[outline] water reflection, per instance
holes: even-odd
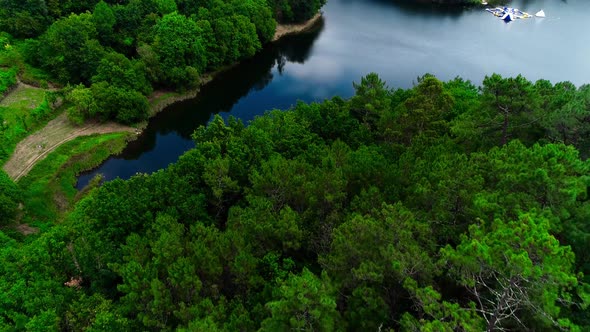
[[[376,72],[393,88],[407,88],[423,73],[432,73],[442,80],[447,80],[460,76],[479,85],[487,74],[496,73],[506,76],[523,75],[533,81],[542,78],[555,82],[568,80],[579,86],[588,82],[590,45],[584,32],[590,28],[586,13],[590,10],[590,1],[582,0],[557,1],[553,0],[511,0],[510,5],[531,13],[544,9],[548,18],[521,20],[507,24],[478,7],[466,9],[429,4],[419,4],[412,0],[329,0],[324,9],[325,28],[321,23],[317,30],[307,35],[293,37],[268,47],[254,58],[221,74],[212,82],[203,88],[197,99],[179,103],[155,117],[139,140],[130,144],[121,157],[111,159],[98,170],[86,176],[101,172],[109,179],[118,176],[126,178],[138,172],[150,172],[165,167],[193,145],[189,137],[197,126],[205,123],[216,113],[225,118],[231,114],[246,122],[266,110],[276,108],[287,109],[298,100],[310,102],[338,95],[346,98],[353,94],[352,82],[371,72]],[[88,180],[81,177],[80,187]]]
[[[286,105],[266,94],[259,96],[255,95],[263,90],[274,80],[283,75],[290,63],[301,65],[309,58],[314,42],[322,32],[324,25],[323,18],[312,30],[304,34],[286,37],[279,42],[269,45],[261,52],[254,57],[219,74],[210,82],[201,88],[199,95],[194,99],[175,103],[151,119],[147,127],[138,139],[129,143],[121,155],[110,158],[97,169],[82,174],[78,179],[77,188],[81,189],[97,174],[102,174],[107,181],[117,177],[128,178],[139,172],[150,173],[176,161],[180,155],[194,146],[190,136],[198,126],[206,123],[215,114],[223,112],[226,118],[228,111],[246,121],[265,110]],[[239,101],[249,95],[254,95],[245,105]],[[296,100],[290,100],[291,104]]]

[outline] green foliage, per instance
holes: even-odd
[[[145,70],[144,65],[142,62],[134,60],[132,61],[128,59],[123,55],[118,53],[109,53],[102,58],[98,67],[96,75],[91,79],[95,83],[106,82],[119,88],[138,91],[144,95],[149,95],[151,92],[151,87],[145,76]]]
[[[80,85],[73,87],[66,95],[66,100],[72,105],[67,110],[68,119],[73,123],[79,125],[83,124],[85,119],[94,117],[98,114],[99,110],[91,89],[87,88],[80,84]]]
[[[148,111],[149,107],[147,99],[144,95],[134,90],[128,90],[111,85],[106,82],[100,82],[92,85],[91,89],[97,106],[99,116],[103,119],[114,119],[118,122],[125,124],[130,124],[141,121],[147,118]]]
[[[193,20],[175,12],[164,16],[155,27],[155,35],[153,48],[160,60],[164,77],[162,78],[165,83],[176,85],[181,83],[186,77],[185,73],[187,66],[195,69],[199,72],[203,72],[207,62],[200,29],[194,21]],[[195,82],[187,82],[189,86]]]
[[[480,331],[484,330],[484,320],[477,314],[477,310],[473,302],[470,302],[468,307],[463,308],[457,303],[449,302],[442,299],[442,295],[430,286],[420,288],[417,282],[411,279],[406,279],[402,285],[408,290],[417,307],[422,311],[419,315],[423,318],[417,319],[408,312],[404,313],[400,323],[403,330],[428,332],[439,331],[453,331],[457,330],[472,331]]]
[[[147,98],[139,92],[125,87],[127,77],[117,76],[111,80],[114,84],[109,84],[106,80],[95,83],[89,88],[79,85],[71,89],[66,95],[66,100],[72,104],[68,109],[68,119],[75,124],[81,124],[87,119],[98,118],[104,121],[109,120],[113,120],[125,124],[132,124],[143,120],[147,118],[149,107]],[[103,70],[102,75],[103,73],[108,70]]]
[[[18,205],[22,198],[22,192],[3,170],[0,170],[0,226],[4,226],[8,223],[15,217],[17,210]]]
[[[0,30],[5,31],[18,37],[33,37],[38,35],[43,32],[49,21],[47,14],[48,7],[47,9],[46,1],[40,0],[4,0],[0,9]]]
[[[37,164],[26,176],[19,180],[19,187],[22,188],[24,204],[28,219],[47,221],[55,220],[58,214],[65,210],[75,202],[77,193],[75,189],[76,175],[99,164],[111,155],[120,152],[125,145],[126,133],[115,133],[106,135],[81,137],[64,144],[51,153]]]
[[[272,40],[276,27],[276,22],[270,9],[268,6],[266,1],[262,0],[248,0],[246,1],[233,1],[232,6],[237,14],[247,17],[255,27],[260,43],[264,44]]]
[[[271,312],[271,317],[263,321],[261,325],[261,331],[277,331],[295,329],[307,331],[339,331],[344,329],[340,320],[340,316],[336,309],[336,303],[334,295],[335,291],[330,282],[326,273],[322,274],[321,279],[305,268],[300,275],[291,275],[277,291],[277,300],[267,303],[266,306]]]
[[[269,0],[269,3],[274,12],[275,16],[279,22],[302,22],[311,18],[317,13],[326,2],[326,0]]]
[[[586,253],[590,239],[589,162],[582,159],[576,147],[560,142],[560,136],[575,144],[584,144],[585,121],[574,118],[586,111],[587,87],[575,88],[567,83],[529,82],[522,78],[489,77],[481,90],[458,78],[444,83],[427,74],[413,88],[392,90],[374,73],[354,84],[356,95],[349,100],[338,98],[311,104],[298,103],[289,111],[271,111],[247,124],[217,116],[194,133],[195,146],[171,166],[150,175],[139,174],[126,181],[116,180],[93,186],[63,219],[55,196],[70,205],[81,197],[72,189],[74,174],[108,155],[109,149],[93,149],[100,137],[92,138],[89,144],[73,143],[44,161],[19,183],[24,192],[24,221],[60,221],[55,226],[20,243],[0,233],[0,302],[0,324],[26,329],[115,330],[213,331],[218,330],[393,330],[424,331],[563,330],[580,331],[589,329],[590,259]],[[205,50],[214,50],[215,28],[249,17],[217,2],[181,1],[178,11],[204,6],[191,18],[173,12],[165,14],[157,40],[147,41],[140,46],[141,60],[129,60],[121,53],[110,52],[99,62],[90,87],[75,85],[66,96],[73,115],[134,121],[139,115],[132,112],[143,97],[144,68],[150,78],[161,78],[163,64],[181,71],[189,59],[164,60],[161,56],[175,45],[158,48],[165,31],[181,36],[179,45],[190,51],[192,42],[203,42]],[[37,300],[27,288],[54,292]],[[490,124],[508,117],[508,130]],[[177,28],[186,27],[202,34],[189,37]],[[73,152],[91,152],[67,162]],[[63,286],[79,279],[80,289]],[[145,11],[155,6],[144,3]]]
[[[44,86],[50,79],[61,84],[82,85],[91,90],[95,102],[82,102],[82,88],[75,89],[78,96],[68,96],[75,103],[68,111],[70,119],[76,124],[98,116],[126,123],[136,122],[145,119],[144,101],[138,94],[149,95],[154,88],[172,88],[181,91],[198,87],[203,73],[251,57],[273,38],[277,24],[273,12],[273,5],[264,0],[231,1],[211,0],[132,0],[128,1],[100,0],[80,0],[58,1],[31,0],[21,1],[5,0],[0,9],[0,29],[12,34],[3,34],[0,40],[0,65],[17,66],[22,80]],[[303,20],[315,14],[323,4],[323,0],[299,1],[285,3],[289,8],[289,20]],[[0,95],[13,82],[0,75]],[[33,37],[37,39],[15,40],[12,36],[19,38]],[[116,105],[108,111],[101,108],[112,104]],[[89,109],[90,104],[98,105],[98,109]],[[113,89],[105,87],[101,82],[108,83]]]
[[[33,93],[23,92],[23,100],[16,100],[10,103],[10,107],[0,106],[0,162],[6,161],[13,151],[17,143],[25,137],[45,124],[55,116],[55,112],[50,106],[42,90],[38,90],[41,94],[39,95],[36,90]],[[31,109],[27,106],[34,102],[33,98],[40,98],[39,105]]]
[[[16,84],[16,79],[17,69],[15,68],[5,69],[1,69],[0,67],[0,97],[1,97],[12,87]]]
[[[112,9],[108,4],[101,0],[95,7],[92,16],[92,20],[97,31],[98,37],[105,43],[111,42],[113,38],[114,26],[116,23],[116,18],[114,13]]]
[[[562,304],[573,303],[570,290],[578,286],[578,277],[573,269],[574,255],[570,247],[561,246],[558,240],[549,233],[549,221],[533,215],[521,215],[518,221],[505,223],[496,219],[489,227],[475,224],[470,226],[469,236],[461,236],[461,243],[455,248],[448,246],[441,250],[441,260],[449,266],[449,273],[456,278],[457,283],[467,288],[475,299],[477,308],[487,323],[486,331],[493,331],[509,323],[516,324],[524,324],[515,313],[524,311],[528,313],[532,319],[540,321],[535,325],[556,328],[570,326],[569,319],[559,317]]]

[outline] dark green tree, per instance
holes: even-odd
[[[18,205],[22,199],[22,193],[20,189],[9,177],[3,170],[0,170],[0,225],[4,226],[14,219],[16,215]]]
[[[82,83],[89,84],[91,78],[95,73],[104,52],[103,48],[96,39],[97,33],[91,14],[86,13],[78,15],[73,14],[66,18],[60,19],[50,26],[46,33],[40,37],[39,52],[39,60],[43,68],[49,72],[59,81],[63,83]]]
[[[335,292],[330,280],[325,273],[319,278],[307,269],[304,268],[301,275],[291,275],[277,291],[276,300],[266,304],[272,315],[261,323],[261,331],[277,331],[293,329],[299,329],[305,331],[337,331],[344,330],[339,313],[336,309]]]

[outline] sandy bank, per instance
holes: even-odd
[[[318,21],[319,21],[322,16],[322,12],[319,12],[309,20],[305,22],[297,24],[279,24],[276,29],[275,34],[272,40],[274,42],[285,36],[304,32],[313,28]]]

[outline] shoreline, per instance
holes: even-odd
[[[219,74],[230,68],[239,64],[239,63],[228,65],[213,72],[203,74],[197,87],[184,92],[165,90],[156,90],[148,97],[149,107],[148,119],[130,126],[117,125],[113,123],[89,123],[79,127],[69,129],[68,134],[64,139],[52,143],[49,148],[31,149],[27,150],[41,150],[25,153],[16,149],[4,165],[3,168],[13,180],[17,181],[28,174],[30,170],[34,167],[49,154],[65,143],[78,137],[94,134],[104,134],[118,132],[125,132],[133,134],[128,137],[127,142],[134,140],[140,135],[147,126],[151,118],[172,104],[197,97],[202,87],[210,82]],[[319,20],[323,17],[321,11],[307,21],[299,24],[289,24],[277,25],[274,36],[269,43],[273,43],[287,36],[306,32],[314,27]],[[50,123],[61,122],[63,127],[74,127],[66,124],[64,112],[48,123],[38,131],[28,136],[16,145],[23,150],[23,146],[40,145],[37,137]],[[80,170],[80,172],[88,171],[94,168]],[[20,163],[22,167],[15,166]]]
[[[241,63],[239,62],[233,64],[227,65],[215,71],[203,74],[200,80],[198,87],[182,92],[170,90],[156,90],[148,97],[149,105],[149,112],[147,120],[141,122],[134,125],[137,129],[137,135],[140,135],[143,130],[147,125],[150,119],[167,107],[175,103],[191,99],[197,97],[202,87],[213,80],[221,73]],[[323,18],[323,12],[320,11],[310,19],[302,23],[294,24],[277,24],[274,36],[268,44],[277,42],[283,38],[289,36],[304,33],[314,28],[319,21]]]
[[[239,64],[239,62],[225,66],[213,72],[205,73],[201,79],[199,86],[193,89],[183,92],[168,90],[155,90],[148,98],[150,105],[148,120],[143,122],[146,122],[158,113],[162,111],[167,107],[175,103],[194,98],[199,94],[201,88],[216,78],[217,75]],[[323,12],[319,12],[308,20],[302,23],[296,24],[277,24],[274,36],[269,43],[273,43],[278,41],[287,36],[304,33],[314,28],[323,16]],[[146,126],[142,123],[137,124],[140,128]]]
[[[271,42],[275,42],[286,36],[296,34],[303,33],[313,28],[316,24],[323,16],[323,12],[320,11],[310,19],[302,23],[294,24],[277,24],[277,27],[275,31],[275,34]]]

